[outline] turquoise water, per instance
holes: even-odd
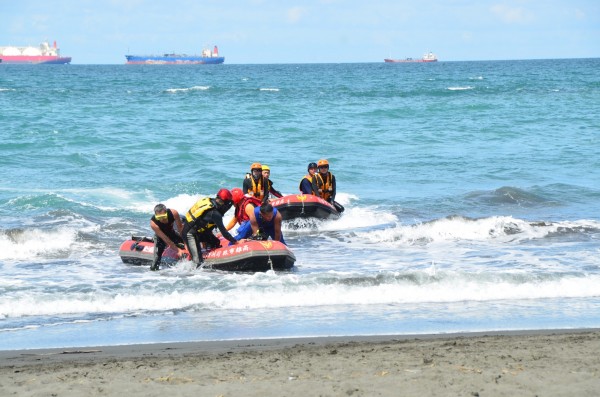
[[[440,62],[436,64],[323,64],[172,66],[0,65],[0,218],[0,349],[9,349],[204,340],[309,336],[436,333],[497,330],[600,327],[600,101],[600,59],[470,62]],[[185,263],[157,272],[121,263],[118,246],[132,234],[150,235],[149,219],[154,205],[160,201],[183,212],[201,196],[212,195],[221,187],[240,187],[251,162],[269,163],[276,189],[294,194],[308,162],[327,157],[338,182],[338,199],[347,209],[340,221],[285,223],[285,238],[298,259],[291,273],[230,274],[195,270]]]

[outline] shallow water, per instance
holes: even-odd
[[[178,341],[309,336],[438,333],[465,331],[599,327],[600,271],[600,127],[595,104],[600,103],[600,59],[473,62],[440,62],[436,64],[349,64],[177,66],[9,65],[0,66],[0,164],[4,177],[0,183],[0,336],[0,349],[10,349]],[[284,236],[297,258],[295,270],[285,273],[235,274],[194,270],[186,262],[158,272],[121,263],[118,246],[131,235],[150,235],[149,220],[153,206],[161,201],[183,213],[199,197],[240,185],[251,162],[269,163],[276,189],[294,194],[308,162],[327,157],[338,182],[338,199],[347,209],[340,221],[286,222]]]

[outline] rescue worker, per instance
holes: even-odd
[[[312,184],[313,191],[320,197],[334,206],[339,213],[344,212],[344,207],[335,201],[336,191],[336,180],[334,175],[329,170],[329,163],[327,159],[322,159],[317,162],[318,173],[315,174]]]
[[[263,178],[265,182],[267,185],[267,192],[271,195],[280,198],[284,196],[278,191],[273,188],[273,184],[271,180],[269,179],[270,177],[270,167],[267,165],[263,164],[262,167],[262,172]]]
[[[232,207],[232,193],[227,189],[220,189],[215,198],[206,197],[197,201],[186,214],[184,220],[184,225],[182,234],[194,262],[198,266],[202,265],[203,260],[201,248],[201,243],[205,243],[208,249],[219,248],[221,245],[220,240],[212,233],[216,226],[224,237],[234,244],[238,241],[228,232],[223,223],[223,215]]]
[[[241,238],[253,238],[261,240],[267,240],[269,236],[274,240],[276,240],[286,244],[281,230],[282,219],[281,214],[269,202],[263,203],[258,207],[254,208],[249,217],[249,222],[245,223],[238,228],[238,236]]]
[[[255,207],[260,207],[261,201],[255,197],[250,195],[244,195],[243,191],[237,187],[231,190],[235,213],[233,217],[227,226],[227,230],[231,230],[238,223],[243,230],[242,226],[249,221],[250,214],[253,212]],[[244,238],[239,232],[234,238],[239,241]]]
[[[312,184],[314,176],[317,170],[317,164],[313,162],[310,162],[307,167],[308,174],[303,177],[299,185],[299,189],[303,194],[308,195],[315,195]]]
[[[150,221],[150,226],[154,233],[154,252],[153,261],[151,265],[150,270],[154,271],[159,269],[163,253],[167,245],[177,252],[177,256],[181,257],[184,253],[183,249],[184,247],[181,235],[183,228],[182,222],[178,212],[174,209],[169,209],[163,204],[157,204],[154,208],[154,215]],[[173,229],[176,224],[177,230]]]
[[[263,202],[268,200],[268,185],[265,180],[262,174],[262,165],[259,163],[253,163],[250,168],[250,173],[246,175],[246,177],[244,180],[242,189],[244,193],[252,195],[257,198]]]

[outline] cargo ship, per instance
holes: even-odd
[[[437,62],[438,60],[436,56],[436,55],[431,52],[424,54],[422,58],[418,59],[409,58],[401,59],[393,59],[387,58],[383,60],[387,63],[422,63]]]
[[[222,64],[226,58],[219,56],[218,47],[215,45],[213,50],[208,49],[204,49],[200,55],[175,54],[175,53],[159,55],[125,55],[126,59],[126,64],[141,64],[164,65],[216,64]]]
[[[4,64],[67,64],[71,62],[72,57],[61,57],[59,47],[58,49],[57,45],[55,40],[52,47],[48,42],[44,42],[39,45],[39,47],[29,46],[25,47],[5,46],[0,47],[0,62]]]

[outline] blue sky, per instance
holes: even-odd
[[[71,56],[74,64],[121,64],[125,62],[124,54],[147,54],[171,52],[199,53],[203,47],[217,45],[226,63],[239,64],[268,63],[312,63],[381,62],[387,57],[401,58],[422,56],[426,51],[433,51],[441,61],[600,57],[600,0],[437,0],[239,0],[235,1],[215,0],[0,0],[0,45],[36,45],[45,40],[58,42],[62,55]]]

